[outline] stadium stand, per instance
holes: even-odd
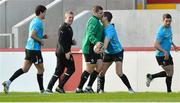
[[[147,0],[147,9],[176,9],[176,5],[180,3],[180,0]],[[142,9],[142,1],[139,1],[138,5],[138,9]]]

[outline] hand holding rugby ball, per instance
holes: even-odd
[[[104,52],[104,46],[102,42],[97,42],[93,49],[95,53],[100,54]]]

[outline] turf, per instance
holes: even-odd
[[[126,92],[116,92],[100,94],[80,94],[72,93],[60,94],[56,93],[52,94],[41,94],[33,92],[12,92],[7,95],[3,93],[0,93],[0,102],[180,102],[180,93],[169,93],[143,92],[132,94],[130,94]]]

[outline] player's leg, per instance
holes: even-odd
[[[174,68],[173,57],[172,59],[171,54],[168,59],[167,61],[166,59],[166,64],[168,65],[162,68],[166,71],[167,77],[166,78],[167,92],[172,92],[171,88],[173,73],[174,75]]]
[[[34,58],[34,62],[33,62],[38,72],[37,73],[37,80],[39,87],[41,93],[44,93],[45,92],[43,84],[43,79],[44,69],[43,60],[42,56],[41,51],[35,51]]]
[[[163,68],[166,72],[167,76],[166,75],[166,80],[167,92],[172,92],[171,87],[172,82],[172,78],[174,71],[174,66],[173,65],[169,65],[167,66],[163,66]]]
[[[2,84],[4,88],[4,92],[7,93],[9,92],[9,87],[12,82],[21,75],[27,72],[28,72],[28,71],[30,68],[32,64],[31,57],[30,55],[33,53],[29,52],[27,50],[25,51],[26,55],[22,68],[19,69],[15,72],[14,73],[10,78],[9,80],[3,82]]]
[[[166,72],[164,71],[159,72],[154,74],[147,74],[147,77],[150,78],[151,78],[151,80],[155,78],[162,77],[166,77]]]
[[[53,75],[50,80],[48,85],[47,88],[46,92],[51,93],[52,93],[52,89],[55,83],[59,77],[59,76],[63,74],[65,68],[64,61],[64,60],[59,58],[58,56],[57,58],[57,63],[54,74]]]
[[[85,69],[81,76],[80,82],[76,90],[76,93],[83,93],[83,89],[82,91],[84,85],[86,82],[89,76],[93,71],[96,66],[96,60],[95,60],[93,55],[91,54],[84,54],[84,56],[86,64],[86,71]]]
[[[7,93],[9,92],[9,87],[12,82],[21,75],[27,72],[31,66],[32,64],[30,61],[26,60],[25,60],[22,68],[18,69],[10,78],[9,80],[3,82],[2,84],[4,87],[4,92]]]
[[[169,60],[164,60],[164,65],[161,67],[165,70],[167,77],[166,75],[166,80],[167,92],[172,92],[171,87],[172,81],[172,77],[174,73],[174,65],[173,60],[171,56],[171,54],[168,59]]]
[[[146,80],[148,80],[146,82],[146,86],[149,87],[152,80],[156,78],[162,77],[166,77],[166,72],[164,71],[163,71],[153,74],[148,73],[146,76]],[[156,59],[158,63],[161,67],[163,66],[165,62],[164,61],[164,56],[160,57],[157,56]]]
[[[75,66],[73,57],[72,54],[70,60],[66,60],[65,63],[66,68],[67,66],[67,71],[64,73],[62,78],[63,78],[59,83],[58,87],[56,89],[57,92],[61,93],[65,93],[65,92],[63,88],[65,84],[69,79],[75,71]]]
[[[93,64],[86,63],[86,70],[82,73],[81,77],[80,82],[77,89],[76,88],[76,93],[83,93],[82,88],[83,90],[83,87],[87,80],[89,76],[93,71],[96,66],[97,65]]]
[[[97,59],[96,65],[96,69],[90,74],[90,78],[87,86],[85,89],[86,92],[90,93],[94,93],[94,89],[93,91],[92,86],[97,77],[97,76],[101,70],[102,68],[102,60],[100,56],[99,58],[101,59]]]
[[[123,72],[123,58],[124,50],[122,50],[122,51],[116,54],[114,54],[115,61],[116,67],[116,73],[121,79],[124,84],[125,84],[129,91],[129,93],[134,93],[134,92],[131,86],[127,77]]]
[[[100,72],[100,73],[97,80],[97,93],[103,93],[104,91],[105,79],[105,75],[108,69],[112,63],[113,62],[103,62],[102,69]]]
[[[173,60],[171,56],[169,56],[168,60],[164,60],[164,56],[160,56],[162,57],[156,57],[156,59],[158,63],[158,64],[165,70],[158,73],[152,74],[147,74],[147,79],[146,86],[148,86],[149,88],[151,81],[155,78],[162,77],[166,77],[166,79],[167,91],[171,92],[171,84],[172,78],[174,71]]]
[[[39,63],[41,64],[35,64],[35,68],[36,67],[38,71],[37,76],[37,80],[39,87],[41,93],[44,93],[45,92],[43,84],[43,80],[44,68],[43,63]]]
[[[105,76],[106,72],[110,66],[113,62],[114,60],[111,54],[106,54],[105,52],[103,60],[102,69],[97,80],[97,93],[103,93],[104,91],[105,80]]]
[[[123,72],[122,66],[122,62],[121,61],[117,61],[116,64],[116,73],[120,78],[124,84],[125,84],[131,94],[132,93],[134,92],[131,86],[127,77]]]
[[[146,81],[147,79],[146,83],[146,86],[149,87],[152,80],[156,78],[162,77],[166,77],[167,76],[165,71],[163,71],[153,74],[149,74],[149,72],[146,76]]]

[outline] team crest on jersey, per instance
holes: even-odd
[[[91,59],[91,62],[94,62],[94,59]]]

